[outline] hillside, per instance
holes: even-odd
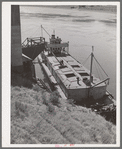
[[[111,123],[107,121],[102,117],[91,111],[91,110],[84,107],[74,105],[71,99],[69,101],[59,98],[57,92],[51,94],[51,95],[47,92],[40,88],[35,85],[32,89],[21,87],[16,86],[11,88],[11,143],[14,144],[116,144],[116,126]]]

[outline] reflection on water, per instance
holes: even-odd
[[[97,59],[104,69],[110,78],[110,86],[109,84],[108,89],[115,97],[116,93],[116,39],[116,13],[98,11],[90,10],[75,9],[47,7],[38,7],[22,6],[20,7],[21,17],[21,30],[22,40],[23,42],[25,38],[29,37],[33,37],[44,36],[46,39],[46,41],[49,41],[49,37],[45,32],[41,32],[41,24],[48,32],[48,33],[52,34],[54,29],[55,31],[56,36],[57,36],[61,37],[64,42],[69,41],[69,48],[70,54],[74,56],[76,59],[82,63],[90,54],[92,50],[92,46],[94,46],[94,54]],[[97,73],[97,68],[94,67],[94,72],[97,77],[100,77],[100,74]],[[90,61],[88,61],[85,65],[88,69],[90,65]]]

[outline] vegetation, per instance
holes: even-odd
[[[75,103],[74,99],[68,99],[68,103],[72,105],[73,106],[75,106]]]
[[[36,84],[37,85],[33,85],[33,90],[39,92],[41,90],[39,86]]]
[[[59,98],[60,96],[58,92],[56,91],[55,91],[51,93],[50,97],[50,101],[53,105],[57,105],[57,107],[60,103]]]
[[[48,105],[49,101],[47,98],[45,93],[43,93],[42,96],[42,100],[43,104]]]
[[[49,112],[53,114],[56,114],[55,109],[55,107],[50,103],[48,103],[47,110]]]
[[[31,89],[23,87],[13,86],[11,88],[11,143],[14,144],[116,144],[116,126],[111,123],[107,121],[101,116],[93,112],[89,109],[79,106],[75,105],[73,100],[65,100],[60,98],[58,92],[53,92],[51,95],[43,90],[42,89],[38,90],[37,87]],[[56,106],[59,105],[61,106]]]

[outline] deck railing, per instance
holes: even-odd
[[[32,38],[27,38],[23,41],[22,46],[22,48],[31,47],[38,46],[42,44],[43,43],[45,43],[45,38],[41,37],[36,37]]]

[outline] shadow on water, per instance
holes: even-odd
[[[28,18],[28,17],[34,17],[34,18],[37,17],[37,18],[39,17],[39,18],[42,17],[42,18],[75,18],[74,21],[75,21],[75,19],[76,19],[76,21],[82,21],[82,20],[80,20],[80,18],[86,18],[91,16],[73,16],[73,15],[68,15],[69,14],[21,13],[21,15],[22,17]],[[88,20],[86,20],[86,22],[89,21],[89,20],[94,21],[93,19],[88,19]],[[77,19],[76,18],[77,18]]]
[[[99,22],[110,23],[116,23],[116,19],[112,19],[114,20],[99,20]]]
[[[105,25],[112,26],[116,26],[116,19],[111,19],[113,20],[97,20],[100,22],[105,23]]]
[[[82,100],[82,103],[81,101],[73,103],[78,106],[82,106],[88,108],[89,108],[97,114],[98,114],[104,117],[106,120],[111,122],[116,125],[116,105],[112,102],[113,101],[109,99],[108,96],[104,96],[103,98],[98,100],[94,100],[93,98],[90,98]]]
[[[96,20],[94,19],[81,19],[83,20],[79,19],[74,19],[71,21],[78,22],[92,22]]]
[[[71,15],[59,14],[51,14],[37,13],[21,13],[21,16],[32,17],[40,17],[44,18],[42,17],[46,18],[44,17],[49,18],[62,17],[73,17]]]

